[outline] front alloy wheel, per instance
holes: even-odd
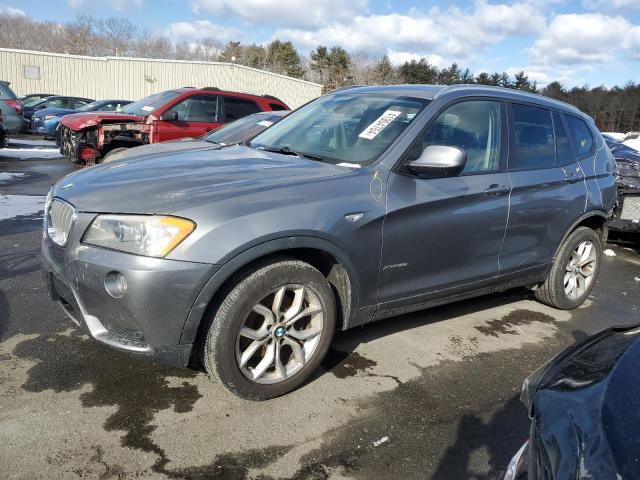
[[[285,257],[260,263],[238,276],[208,324],[202,354],[206,369],[212,380],[217,380],[238,396],[255,400],[273,398],[289,392],[304,383],[319,365],[328,350],[333,335],[336,313],[335,297],[327,279],[320,271],[305,262]]]
[[[286,284],[254,305],[239,331],[236,346],[236,358],[242,372],[248,379],[261,384],[268,384],[280,382],[296,374],[316,352],[323,329],[323,309],[317,294],[301,285]]]

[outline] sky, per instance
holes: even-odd
[[[277,38],[291,41],[305,54],[320,44],[329,46],[341,45],[351,52],[365,52],[372,55],[388,55],[395,65],[414,58],[426,57],[440,67],[456,62],[463,68],[468,67],[476,74],[481,72],[506,71],[511,74],[523,70],[542,86],[553,80],[559,80],[566,85],[622,85],[629,81],[640,82],[640,0],[535,0],[510,2],[505,0],[442,1],[396,0],[99,0],[0,0],[0,12],[62,22],[73,20],[78,14],[90,14],[98,18],[127,17],[140,28],[163,34],[175,40],[185,40],[196,43],[203,38],[211,37],[224,43],[230,40],[262,44]]]

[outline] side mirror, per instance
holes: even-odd
[[[160,120],[165,121],[177,121],[178,119],[178,112],[174,111],[170,111],[163,113],[160,118]]]
[[[624,137],[622,141],[624,142],[624,141],[632,139],[638,139],[636,138],[640,137],[640,132],[628,132]]]
[[[425,148],[419,157],[406,163],[407,168],[413,173],[420,176],[437,177],[446,177],[455,176],[462,172],[466,164],[466,153],[464,149],[456,147],[439,145],[433,145]]]

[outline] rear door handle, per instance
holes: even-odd
[[[484,191],[485,194],[493,196],[504,195],[510,192],[510,187],[502,185],[494,184],[490,186]]]

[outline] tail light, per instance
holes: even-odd
[[[14,109],[17,113],[21,113],[23,108],[22,107],[22,102],[19,100],[11,100],[7,99],[9,100],[4,100],[4,103]]]

